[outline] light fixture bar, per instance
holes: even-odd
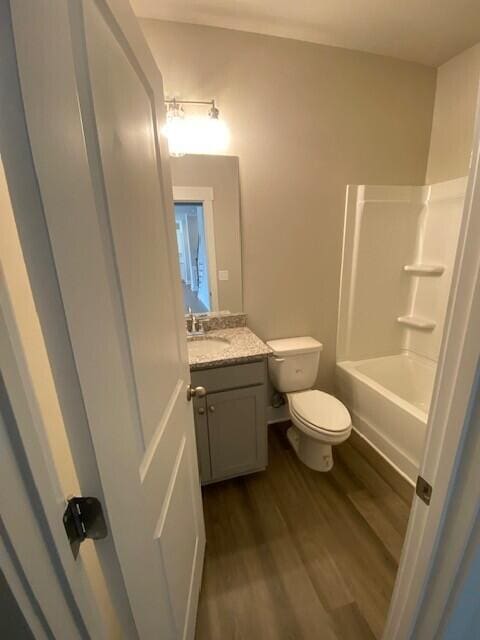
[[[190,153],[218,153],[227,147],[229,138],[228,129],[223,121],[219,119],[219,110],[214,99],[210,100],[183,100],[174,98],[165,99],[166,115],[166,123],[163,130],[168,139],[170,154],[177,157]],[[205,116],[185,115],[184,105],[200,105],[207,108],[208,112]]]
[[[190,100],[182,100],[174,98],[172,99],[165,99],[165,103],[168,104],[183,104],[206,105],[211,105],[214,109],[215,107],[215,100],[213,99],[208,101]]]

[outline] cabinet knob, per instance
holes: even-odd
[[[205,409],[204,407],[200,407],[199,409],[198,407],[198,412],[200,415],[204,415],[205,413]]]
[[[187,388],[187,401],[192,401],[190,400],[194,397],[201,398],[205,396],[206,395],[206,391],[205,387],[201,386],[193,387],[192,385],[188,385]]]
[[[214,405],[210,405],[209,407],[209,411],[213,413],[214,411],[215,413],[215,407]]]

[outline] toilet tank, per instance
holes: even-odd
[[[270,379],[277,390],[284,393],[310,389],[313,385],[317,376],[320,355],[323,345],[312,337],[297,337],[268,341],[267,343],[273,353],[268,359],[268,363]]]

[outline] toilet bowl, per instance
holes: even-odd
[[[287,436],[298,456],[308,467],[320,471],[329,471],[333,466],[332,446],[344,442],[350,435],[352,428],[350,414],[344,405],[332,395],[316,390],[308,390],[292,393],[287,393],[288,405],[293,426],[288,429]]]
[[[350,414],[344,405],[335,397],[325,392],[311,389],[317,375],[320,354],[322,347],[321,343],[310,337],[303,337],[268,341],[267,345],[272,349],[272,354],[269,358],[269,372],[273,383],[278,391],[286,394],[292,426],[287,431],[288,440],[299,458],[304,464],[315,470],[325,472],[331,470],[333,463],[332,446],[342,443],[350,436],[352,427]]]

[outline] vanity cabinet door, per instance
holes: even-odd
[[[212,480],[229,477],[265,468],[267,463],[267,436],[265,416],[264,385],[208,394],[207,399],[208,426]]]
[[[210,460],[207,407],[207,398],[194,398],[194,415],[195,431],[199,469],[200,479],[202,484],[208,483],[212,479]]]

